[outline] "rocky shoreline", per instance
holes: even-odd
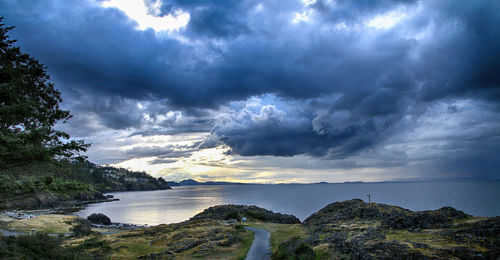
[[[61,212],[72,212],[80,210],[87,204],[109,202],[119,200],[111,195],[103,195],[100,193],[82,193],[69,197],[51,193],[42,192],[31,194],[26,194],[16,195],[9,198],[5,198],[0,201],[0,210],[8,211],[9,210],[26,210],[24,211],[43,210]]]

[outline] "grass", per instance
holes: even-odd
[[[243,236],[241,243],[242,244],[241,249],[236,252],[236,259],[238,260],[244,260],[248,252],[249,251],[255,237],[255,235],[253,232],[249,232],[247,231]]]
[[[399,242],[407,245],[414,250],[416,250],[428,256],[434,256],[435,250],[438,249],[443,249],[464,246],[475,249],[480,252],[486,252],[487,250],[478,244],[472,243],[458,243],[451,239],[440,233],[444,229],[427,229],[420,232],[412,232],[405,230],[392,230],[386,233],[386,240],[391,241],[397,240]],[[416,248],[412,243],[419,243],[426,244],[430,248]]]
[[[457,226],[462,225],[473,224],[473,223],[488,219],[489,218],[483,217],[470,216],[465,218],[459,219],[454,220],[454,225]]]
[[[254,222],[250,222],[246,225],[253,227],[260,228],[266,230],[271,233],[270,236],[270,242],[272,251],[275,252],[280,244],[294,237],[304,238],[307,236],[307,232],[305,228],[300,224],[280,224],[276,223]]]
[[[58,234],[71,233],[70,228],[72,227],[72,223],[77,216],[50,214],[48,215],[42,215],[29,219],[23,219],[19,220],[11,218],[11,221],[6,222],[4,226],[6,229],[14,231],[26,232],[29,233],[34,228],[36,232],[43,233],[53,233]]]
[[[160,253],[162,249],[150,244],[148,239],[144,237],[138,237],[140,238],[135,238],[119,240],[110,240],[106,238],[111,245],[113,249],[112,257],[115,257],[119,259],[134,258],[145,255],[148,255],[152,253]],[[130,256],[134,255],[134,257]]]
[[[56,234],[60,234],[71,233],[70,228],[73,227],[73,222],[78,217],[70,215],[54,214],[42,215],[29,219],[25,219],[19,220],[8,216],[4,214],[0,214],[0,228],[2,228],[11,231],[24,232],[29,233],[33,229],[40,233]],[[119,229],[113,228],[92,228],[92,232],[93,231],[101,233],[110,232],[121,232],[124,231]]]
[[[244,259],[253,241],[254,234],[242,228],[237,228],[237,226],[225,225],[220,221],[204,219],[196,221],[167,225],[162,225],[138,230],[128,231],[117,234],[103,236],[110,248],[108,258],[115,259],[137,259],[138,257],[164,253],[164,256],[177,259],[229,259],[233,260]],[[74,239],[73,246],[81,242],[81,240]]]

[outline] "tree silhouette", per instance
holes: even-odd
[[[69,134],[54,129],[54,125],[61,120],[65,123],[71,116],[70,112],[61,109],[59,105],[62,101],[60,92],[54,88],[54,83],[48,82],[50,78],[46,71],[46,67],[28,54],[21,52],[20,48],[12,45],[17,40],[13,40],[6,34],[15,27],[6,26],[3,22],[3,17],[0,17],[0,168],[30,161],[48,161],[63,158],[80,158],[80,152],[86,151],[89,145],[82,140],[69,140]]]

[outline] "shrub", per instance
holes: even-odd
[[[0,237],[0,255],[6,259],[82,259],[82,257],[68,251],[61,247],[62,240],[56,237],[52,237],[45,234],[38,234],[34,236],[22,236]]]
[[[92,186],[78,181],[59,178],[55,177],[51,175],[47,175],[42,177],[38,176],[31,176],[23,178],[17,180],[7,175],[0,175],[0,193],[5,193],[9,195],[26,193],[30,193],[40,191],[63,193],[72,192],[89,191],[93,190]]]
[[[264,221],[268,220],[267,219],[266,213],[264,211],[256,209],[257,210],[248,210],[246,213],[247,216],[251,219],[259,220]]]
[[[53,181],[54,180],[53,176],[49,175],[45,175],[42,179],[42,180],[45,185],[50,185]]]
[[[316,257],[314,251],[309,244],[308,244],[303,240],[298,237],[294,237],[279,245],[277,250],[272,256],[272,260],[289,260],[287,259],[294,260],[298,260],[315,259]]]
[[[239,219],[240,217],[240,215],[238,211],[234,209],[230,210],[230,211],[226,213],[225,219],[227,220],[228,219]]]
[[[0,175],[0,192],[11,192],[15,190],[20,188],[20,183],[12,178],[6,175]]]
[[[95,233],[91,230],[90,225],[90,221],[83,219],[78,218],[75,220],[75,224],[70,230],[73,234],[73,236],[77,236],[77,237],[81,236],[85,236]]]
[[[240,231],[244,230],[244,227],[240,224],[236,224],[238,225],[234,225],[235,230]]]
[[[78,247],[77,245],[77,249],[89,249],[98,248],[103,251],[106,251],[111,249],[107,241],[103,240],[102,240],[98,237],[93,237],[83,241]]]

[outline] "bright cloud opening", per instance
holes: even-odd
[[[378,29],[387,29],[391,28],[397,24],[402,20],[408,16],[408,14],[402,10],[398,9],[386,13],[381,15],[378,15],[367,21],[366,25],[373,28]]]
[[[187,25],[190,19],[189,13],[178,10],[173,14],[169,14],[164,16],[156,16],[152,14],[160,14],[160,6],[157,4],[151,7],[156,10],[149,11],[143,0],[129,0],[125,1],[121,0],[109,0],[102,2],[102,6],[106,8],[116,8],[122,11],[131,19],[137,22],[139,30],[144,30],[151,28],[157,32],[169,30],[177,30]]]

